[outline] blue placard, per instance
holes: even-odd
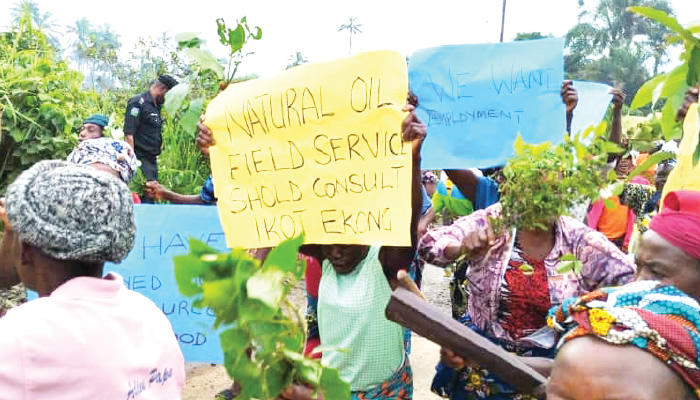
[[[208,309],[197,309],[192,306],[193,299],[181,295],[174,277],[173,256],[189,253],[189,238],[193,237],[220,251],[226,251],[225,238],[219,220],[217,206],[165,205],[134,205],[134,214],[137,232],[134,247],[125,260],[120,264],[106,263],[104,267],[105,274],[112,271],[122,276],[127,287],[148,297],[166,314],[170,321],[186,361],[223,364],[223,355],[220,345],[219,334],[212,328],[215,320],[213,312]],[[29,292],[27,297],[31,300],[37,297],[35,292]]]
[[[613,88],[607,84],[583,81],[573,81],[573,87],[578,91],[578,103],[573,113],[571,132],[573,134],[585,131],[590,125],[597,126],[604,118],[613,96],[610,92]]]
[[[192,306],[193,299],[181,296],[174,275],[173,256],[189,253],[189,238],[193,237],[218,250],[226,250],[225,237],[219,221],[217,206],[165,205],[134,205],[134,214],[137,231],[134,247],[125,260],[117,265],[109,263],[105,265],[104,272],[114,271],[122,276],[127,287],[144,295],[153,301],[169,317],[186,361],[223,364],[223,354],[220,346],[219,335],[212,327],[215,319],[213,313],[208,309],[197,309]]]
[[[513,154],[513,143],[519,131],[527,143],[550,141],[557,144],[563,140],[566,128],[565,108],[560,96],[561,84],[563,80],[563,54],[564,40],[560,38],[546,39],[495,44],[462,45],[444,46],[416,51],[411,57],[409,67],[410,88],[419,99],[418,116],[428,127],[428,136],[423,145],[422,154],[422,169],[483,168],[501,165]]]

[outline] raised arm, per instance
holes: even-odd
[[[625,96],[624,92],[620,89],[614,89],[609,93],[613,94],[613,98],[612,102],[613,106],[612,111],[612,125],[611,132],[609,137],[609,141],[613,142],[621,146],[622,140],[622,107],[625,100]]]
[[[560,96],[561,94],[562,102],[567,106],[566,119],[566,131],[570,133],[573,116],[573,112],[578,102],[578,97],[577,90],[573,86],[573,82],[570,80],[563,81]]]
[[[468,170],[445,170],[445,172],[450,179],[465,197],[471,201],[474,205],[476,202],[476,194],[479,177],[475,171],[467,169]]]
[[[420,153],[427,130],[426,125],[419,120],[414,111],[416,107],[408,105],[403,109],[409,113],[402,123],[403,140],[412,142],[412,166],[411,207],[412,213],[410,227],[411,247],[401,247],[385,246],[381,248],[379,258],[387,278],[392,288],[396,287],[397,282],[396,277],[397,270],[408,269],[415,255],[416,244],[418,240],[417,235],[417,228],[421,213],[422,198],[421,185],[421,170],[420,166],[421,160]]]

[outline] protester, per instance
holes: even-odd
[[[655,191],[650,200],[645,204],[644,211],[645,214],[650,214],[658,211],[660,200],[667,180],[670,173],[674,168],[676,163],[674,158],[662,162],[657,166],[654,179]]]
[[[636,280],[641,283],[628,285],[630,289],[619,290],[619,293],[632,293],[643,284],[651,288],[659,287],[662,292],[673,286],[671,295],[682,299],[686,294],[695,301],[700,301],[700,192],[688,191],[677,191],[669,194],[665,199],[664,210],[653,219],[651,228],[643,235],[642,242],[636,256],[637,269]],[[581,380],[596,376],[600,377],[615,373],[619,373],[618,369],[634,368],[636,362],[623,363],[625,351],[610,358],[606,352],[603,365],[613,362],[616,366],[609,366],[610,371],[600,370],[586,357],[581,357],[582,353],[588,352],[592,355],[599,356],[606,347],[581,340],[581,351],[566,350],[579,347],[567,344],[557,357],[551,382],[562,381],[568,386],[553,393],[560,395],[572,389],[569,385],[585,386]],[[572,323],[582,323],[580,318],[569,318],[577,311],[586,310],[585,303],[595,300],[603,301],[610,290],[606,290],[584,295],[578,299],[566,299],[561,306],[549,312],[548,325],[564,332]],[[595,318],[581,325],[582,329],[571,331],[569,339],[576,337],[580,334],[591,334],[590,329],[607,326],[611,321],[606,317],[601,317],[599,310],[583,315],[584,320],[590,316]],[[608,397],[595,397],[608,390],[608,385],[594,396],[589,392],[571,391],[572,397],[563,397],[577,399],[603,399]],[[588,366],[578,365],[579,370],[574,374],[579,380],[564,379],[563,374],[554,375],[564,370],[572,369],[572,359],[580,364],[589,362]],[[457,366],[463,367],[466,361],[449,350],[443,350],[444,357]],[[536,359],[537,363],[529,363],[545,374],[549,374],[550,369],[544,359]],[[657,299],[671,299],[667,292],[663,295],[658,293],[654,295]],[[685,295],[678,294],[677,290],[682,291]],[[631,302],[628,306],[635,307]],[[521,358],[524,362],[529,359]],[[597,305],[592,308],[601,308]]]
[[[40,298],[12,309],[0,320],[0,390],[7,399],[34,398],[69,399],[122,398],[179,399],[185,378],[184,360],[168,319],[154,303],[142,295],[127,289],[119,275],[110,272],[102,278],[104,262],[122,262],[134,245],[135,229],[131,197],[125,184],[104,171],[60,161],[42,161],[21,174],[8,188],[6,203],[0,204],[0,213],[7,230],[0,248],[0,282],[8,275],[18,274],[27,288],[37,292]]]
[[[630,241],[635,231],[635,224],[644,214],[644,207],[652,196],[653,192],[650,182],[641,176],[637,176],[625,185],[621,195],[615,195],[607,199],[614,206],[610,207],[605,205],[605,200],[601,199],[593,203],[587,217],[588,226],[601,232],[613,243],[624,252],[627,252]]]
[[[68,157],[67,161],[74,164],[85,165],[104,171],[121,180],[128,185],[131,180],[136,169],[136,161],[133,152],[127,143],[107,138],[97,138],[80,142],[78,146]],[[0,280],[0,317],[9,309],[26,302],[26,289],[21,285],[19,276],[11,273],[5,277],[6,281]],[[5,235],[12,235],[8,224],[5,224]],[[132,196],[134,203],[140,202],[135,192]],[[1,251],[0,254],[8,254]]]
[[[169,75],[161,75],[150,87],[148,91],[131,98],[127,103],[124,126],[125,139],[134,150],[141,164],[141,169],[147,181],[157,181],[158,174],[157,157],[161,153],[162,141],[162,128],[161,107],[164,102],[165,94],[179,82]],[[146,204],[153,201],[145,195],[143,200]]]
[[[606,199],[601,199],[592,204],[586,218],[588,226],[601,232],[623,252],[627,252],[632,237],[635,231],[635,223],[642,218],[644,214],[643,210],[646,203],[651,197],[652,189],[648,180],[640,176],[634,178],[631,182],[625,184],[622,196],[614,195]],[[635,167],[634,158],[628,150],[629,144],[627,140],[622,138],[621,113],[625,98],[624,92],[618,89],[613,89],[612,126],[609,141],[621,145],[625,153],[611,156],[611,164],[620,180],[625,180]]]
[[[404,331],[401,326],[386,319],[384,309],[390,297],[391,289],[397,285],[396,271],[409,269],[414,258],[415,247],[391,247],[351,245],[327,245],[323,246],[303,246],[302,252],[322,262],[322,271],[318,291],[317,319],[320,341],[323,346],[354,349],[350,354],[329,351],[322,354],[323,363],[339,370],[341,377],[350,383],[354,399],[412,399],[412,374],[404,342]],[[411,112],[402,125],[404,140],[413,141],[413,173],[411,237],[413,243],[417,243],[417,226],[423,203],[420,164],[420,151],[427,127],[415,117],[414,106],[408,105],[406,110]],[[205,124],[199,123],[197,143],[204,154],[209,154],[209,147],[216,144],[212,132]],[[307,393],[302,387],[288,390],[289,399],[305,400]]]
[[[542,362],[538,357],[554,357],[554,337],[546,327],[546,316],[550,307],[573,295],[579,295],[603,286],[622,284],[633,279],[634,269],[632,262],[601,234],[570,217],[555,215],[578,199],[576,193],[555,193],[556,197],[567,195],[550,208],[538,206],[538,200],[527,197],[520,199],[522,209],[537,210],[532,223],[520,229],[501,228],[498,234],[493,231],[492,222],[500,219],[502,212],[500,203],[459,219],[453,225],[432,230],[422,238],[418,247],[419,254],[428,262],[441,267],[462,257],[468,264],[467,274],[469,299],[468,310],[460,320],[466,325],[505,349],[524,357],[524,361],[533,361],[533,366]],[[514,399],[521,395],[495,376],[473,364],[457,371],[440,365],[432,388],[439,395],[453,399],[483,398],[488,399]],[[521,167],[528,158],[525,154],[521,158],[509,160],[505,170],[508,189],[534,184],[511,170],[512,163],[519,162]],[[543,152],[529,160],[553,175],[561,167],[547,163],[549,159],[548,152]],[[575,258],[581,265],[580,271],[558,272],[564,256]],[[556,192],[558,181],[542,182],[539,190]],[[451,361],[448,353],[444,352],[446,361]]]
[[[575,299],[569,299],[551,314],[550,321],[552,326],[565,333],[562,346],[556,358],[547,389],[547,399],[552,400],[586,400],[625,399],[645,400],[668,399],[700,399],[700,368],[698,364],[698,355],[700,351],[700,306],[696,301],[672,286],[668,286],[654,281],[640,281],[615,289],[606,289],[593,292]]]
[[[94,114],[85,120],[83,124],[80,129],[79,138],[81,142],[86,140],[99,138],[103,137],[103,133],[104,129],[108,124],[108,119],[106,116],[99,114]]]
[[[673,285],[700,302],[700,192],[690,191],[676,191],[668,194],[664,200],[664,209],[652,219],[649,230],[644,233],[636,258],[638,279],[653,279],[658,280],[664,284]]]
[[[432,199],[434,193],[435,193],[439,180],[438,176],[433,173],[433,172],[429,170],[424,170],[422,176],[422,183],[425,189],[428,196]]]
[[[322,354],[322,363],[338,370],[342,379],[350,383],[353,400],[368,399],[411,399],[413,391],[412,374],[408,358],[404,350],[402,327],[386,319],[384,309],[390,297],[391,289],[397,286],[396,272],[401,269],[407,269],[414,257],[415,247],[401,247],[350,245],[303,246],[301,250],[322,260],[322,271],[318,297],[318,322],[321,344],[334,347],[352,349],[349,354],[329,351]],[[416,228],[420,211],[421,194],[420,163],[420,151],[427,127],[416,118],[413,105],[407,105],[405,110],[410,112],[402,124],[404,141],[412,141],[412,208],[411,233],[412,243],[416,243]],[[283,392],[281,399],[298,400],[313,400],[311,390],[296,385]],[[202,138],[201,143],[212,143],[211,138]]]
[[[128,185],[132,180],[137,167],[137,160],[131,147],[125,142],[108,138],[97,138],[83,141],[67,156],[67,161],[74,164],[85,165],[89,165],[107,172],[113,175]]]

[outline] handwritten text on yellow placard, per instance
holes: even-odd
[[[257,248],[275,245],[285,239],[305,232],[307,243],[330,244],[334,243],[363,244],[410,245],[411,145],[401,140],[402,107],[405,103],[408,87],[406,62],[402,54],[391,52],[371,52],[332,62],[295,67],[274,78],[253,80],[232,85],[213,100],[207,109],[206,124],[213,130],[216,143],[211,149],[212,172],[221,221],[229,247]]]

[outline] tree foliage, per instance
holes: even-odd
[[[700,84],[700,24],[685,28],[671,15],[662,10],[646,7],[631,7],[630,11],[648,18],[648,20],[661,25],[672,33],[667,36],[668,43],[682,43],[684,48],[681,58],[682,64],[668,73],[656,75],[642,86],[632,102],[632,108],[638,108],[651,104],[652,108],[662,99],[666,99],[661,112],[661,126],[664,136],[668,140],[681,138],[682,134],[680,121],[676,121],[676,111],[682,105],[686,91],[689,87]],[[694,162],[697,163],[700,158],[700,142],[694,153]]]
[[[66,62],[58,60],[45,34],[36,28],[29,8],[25,8],[18,17],[18,21],[9,32],[0,34],[0,192],[21,172],[36,162],[45,159],[65,158],[77,142],[77,129],[85,117],[99,109],[99,102],[94,93],[81,90],[82,74],[70,69]]]
[[[593,9],[584,9],[579,16],[579,23],[567,33],[567,53],[565,57],[565,70],[570,78],[616,84],[633,95],[650,75],[646,65],[651,62],[651,73],[656,74],[660,66],[664,64],[668,57],[668,49],[664,37],[671,32],[668,28],[651,23],[643,18],[627,11],[628,6],[650,6],[672,15],[672,10],[668,0],[600,0]],[[629,102],[633,96],[627,96]]]
[[[500,201],[503,208],[502,218],[493,221],[496,229],[501,231],[505,228],[532,229],[546,230],[551,220],[567,213],[574,206],[585,199],[595,200],[600,197],[600,192],[617,178],[603,174],[610,153],[619,153],[622,149],[615,144],[606,140],[606,122],[594,127],[590,127],[585,131],[572,136],[567,134],[561,144],[554,146],[549,142],[536,145],[525,144],[519,134],[514,144],[515,155],[509,159],[503,171],[504,181],[499,188],[501,194]]]
[[[544,35],[540,32],[519,32],[514,39],[514,41],[530,40],[541,39],[551,37],[551,35]]]

